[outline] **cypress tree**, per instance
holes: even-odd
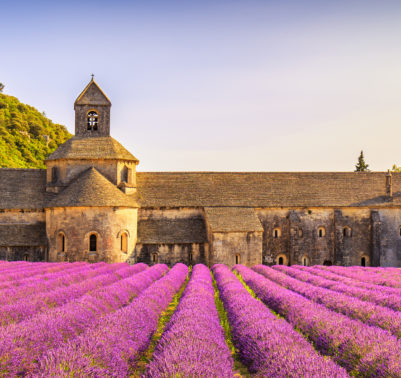
[[[355,166],[355,172],[367,172],[369,171],[368,166],[370,165],[366,164],[363,153],[362,149],[358,158],[358,162]]]

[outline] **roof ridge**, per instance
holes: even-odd
[[[111,104],[111,102],[110,100],[100,87],[93,78],[92,78],[90,82],[89,82],[81,93],[77,98],[74,103],[74,105],[83,97],[90,87],[91,85],[95,85],[97,88],[110,104]]]

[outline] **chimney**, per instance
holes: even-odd
[[[392,192],[392,174],[390,170],[389,169],[386,175],[386,196],[391,198],[393,193]]]

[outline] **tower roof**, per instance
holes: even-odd
[[[91,167],[78,176],[69,186],[48,203],[47,207],[51,208],[56,207],[112,207],[116,206],[121,207],[138,207],[138,206],[134,198],[126,195],[122,192],[107,179],[94,168]]]
[[[50,154],[46,160],[71,159],[96,159],[119,160],[124,160],[133,161],[139,164],[139,160],[134,156],[117,141],[113,138],[109,136],[88,138],[80,136],[75,136],[70,139],[61,145],[51,154]]]
[[[102,90],[99,85],[95,82],[93,78],[91,80],[82,92],[75,101],[74,105],[95,105],[93,106],[106,105],[111,106],[111,102]]]

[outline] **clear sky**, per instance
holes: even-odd
[[[395,163],[401,165],[401,1],[379,0],[320,0],[314,1],[260,0],[112,1],[0,0],[0,81],[6,85],[5,92],[45,112],[53,121],[64,124],[72,133],[74,129],[73,102],[94,73],[95,79],[112,101],[111,134],[141,160],[138,171],[210,170],[230,171],[352,171],[362,148],[372,170],[385,170]]]

